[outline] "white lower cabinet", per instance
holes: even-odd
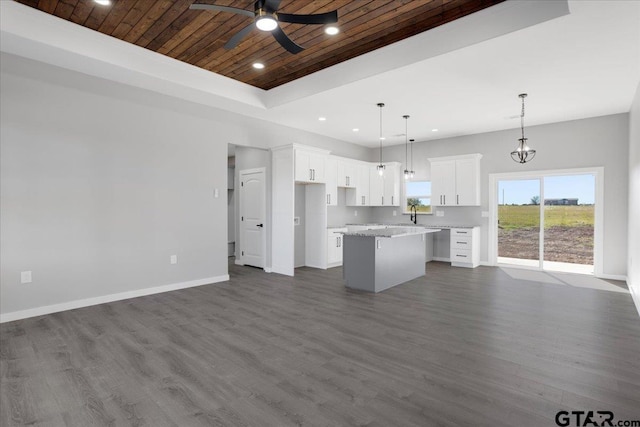
[[[331,228],[327,230],[327,267],[329,268],[343,265],[342,264],[343,256],[342,248],[343,246],[343,236],[342,232],[347,232],[347,228]]]
[[[450,232],[450,253],[451,265],[457,267],[463,267],[474,268],[479,265],[480,257],[480,227],[473,227],[471,228],[452,228]]]

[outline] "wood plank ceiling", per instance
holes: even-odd
[[[279,8],[281,12],[303,14],[328,12],[337,8],[339,35],[327,36],[322,25],[280,24],[282,29],[292,40],[306,48],[303,52],[294,55],[282,48],[269,33],[254,30],[236,48],[226,51],[223,46],[235,32],[250,23],[252,18],[229,13],[188,9],[192,3],[208,3],[253,10],[254,1],[249,0],[111,0],[111,6],[102,6],[91,0],[16,0],[19,2],[72,22],[190,64],[263,89],[267,90],[446,23],[504,1],[496,0],[283,0]],[[265,68],[259,71],[251,66],[255,62],[264,62]]]

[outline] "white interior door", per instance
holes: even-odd
[[[265,264],[266,232],[265,226],[266,208],[266,197],[265,172],[264,168],[240,171],[240,260],[242,264],[264,268]]]

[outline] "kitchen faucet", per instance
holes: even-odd
[[[410,207],[410,213],[411,211],[410,220],[415,224],[417,224],[417,206],[416,204],[412,204]]]

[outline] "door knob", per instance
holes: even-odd
[[[258,227],[261,227],[262,229],[263,225],[262,223],[260,224],[255,225]]]

